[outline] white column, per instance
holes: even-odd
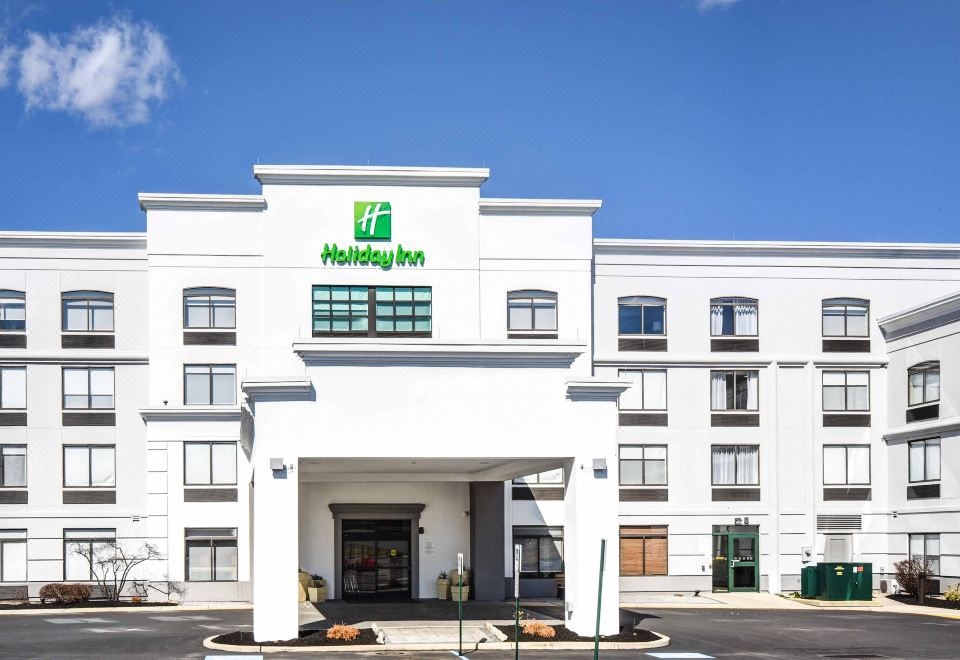
[[[595,453],[578,457],[567,465],[568,481],[565,497],[564,549],[565,555],[565,624],[578,635],[593,635],[595,631],[598,595],[601,539],[606,539],[605,564],[601,608],[600,635],[618,634],[619,630],[619,537],[618,514],[618,467],[615,442],[611,447],[599,444]],[[595,471],[592,464],[595,458],[606,459],[607,471]]]
[[[254,638],[261,642],[293,639],[298,636],[299,624],[298,585],[298,457],[282,456],[288,470],[270,470],[270,456],[262,455],[256,458],[253,500],[253,626]]]

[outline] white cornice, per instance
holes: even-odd
[[[152,210],[194,210],[217,211],[260,211],[267,207],[265,197],[258,195],[230,195],[196,194],[154,193],[139,193],[138,198],[141,209],[145,211]]]
[[[779,256],[860,257],[944,259],[960,260],[960,244],[915,244],[831,242],[749,241],[710,241],[619,239],[599,239],[594,239],[594,253],[598,255],[637,254],[656,254],[722,256]]]
[[[878,323],[885,334],[902,334],[903,330],[911,327],[918,326],[940,319],[955,319],[960,317],[960,291],[936,299],[878,319]]]
[[[960,417],[956,416],[942,419],[925,421],[888,429],[883,436],[884,440],[891,441],[907,440],[934,437],[942,433],[952,432],[960,430]]]
[[[255,165],[253,169],[255,178],[263,184],[359,185],[389,185],[478,187],[489,178],[489,169],[483,168],[409,167],[379,166],[278,165]]]
[[[0,233],[0,248],[38,248],[61,249],[73,248],[88,249],[113,249],[146,250],[146,234],[138,232],[122,233],[76,232],[51,232],[5,231]]]
[[[530,366],[566,368],[578,357],[586,351],[586,344],[514,342],[439,342],[427,339],[422,341],[408,340],[392,341],[386,340],[364,340],[356,343],[335,339],[301,339],[293,343],[293,349],[307,364],[372,366],[389,364],[394,365],[467,366]]]
[[[249,397],[284,395],[302,395],[311,393],[312,385],[310,380],[302,377],[282,377],[272,378],[267,377],[263,378],[252,378],[243,380],[241,386],[242,391]]]
[[[585,215],[592,216],[602,205],[602,200],[556,199],[518,199],[487,198],[479,200],[480,215],[518,215],[581,216]]]
[[[241,421],[242,410],[240,406],[154,406],[141,408],[139,412],[144,422],[161,421]]]
[[[598,354],[593,358],[595,366],[634,368],[641,366],[723,368],[766,367],[775,363],[780,366],[789,367],[797,367],[809,364],[819,368],[885,368],[889,362],[888,357],[870,354],[859,357],[851,355],[828,357],[822,355],[730,354],[666,354],[658,352],[619,354],[614,353]]]
[[[567,398],[578,400],[616,400],[627,389],[633,384],[626,380],[591,378],[567,379]]]
[[[0,364],[8,365],[23,364],[54,364],[97,365],[147,365],[149,361],[147,354],[99,349],[32,350],[16,349],[0,349]]]

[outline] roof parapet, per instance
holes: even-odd
[[[261,184],[324,185],[406,185],[468,187],[478,187],[489,178],[489,168],[420,167],[374,166],[294,165],[255,165],[253,169],[254,176]]]

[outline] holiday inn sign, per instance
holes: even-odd
[[[337,244],[325,243],[321,257],[324,264],[332,263],[339,265],[378,265],[385,270],[395,265],[408,265],[412,266],[425,264],[425,256],[423,251],[413,251],[404,249],[402,244],[398,244],[396,250],[375,247],[369,243],[365,246],[355,245],[340,249]],[[390,241],[392,228],[392,207],[389,201],[355,201],[353,214],[354,236],[355,240]]]

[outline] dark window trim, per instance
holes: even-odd
[[[115,333],[116,312],[115,299],[115,294],[111,292],[95,290],[74,290],[61,292],[61,332],[69,334],[80,333],[111,334]],[[89,327],[91,323],[91,319],[89,302],[93,300],[109,300],[110,304],[110,308],[113,315],[112,326],[109,330],[96,330]],[[86,301],[87,317],[87,329],[71,329],[67,328],[67,323],[66,304],[67,300],[71,300],[75,301],[80,300]],[[71,294],[88,294],[86,295],[73,295]]]
[[[74,490],[75,489],[115,490],[117,486],[117,477],[116,444],[79,443],[81,444],[65,443],[61,449],[62,481],[62,488]],[[69,448],[83,448],[87,449],[88,463],[87,486],[68,486],[66,483],[66,450]],[[111,486],[92,486],[92,448],[108,448],[113,449],[113,478],[114,484]]]
[[[869,369],[853,369],[847,370],[827,369],[823,369],[821,375],[821,412],[826,413],[846,413],[863,414],[872,413],[872,379]],[[848,374],[862,373],[867,375],[867,401],[868,405],[866,409],[852,409],[848,407],[847,389],[851,387],[861,387],[857,385],[852,386],[848,384]],[[836,388],[842,387],[844,391],[844,408],[840,409],[828,409],[825,405],[825,390],[827,387]],[[824,376],[829,373],[832,374],[844,374],[844,385],[824,385]]]
[[[708,394],[711,413],[727,413],[732,414],[753,413],[759,413],[760,405],[760,373],[759,369],[710,369],[710,381],[708,389]],[[753,373],[756,374],[757,384],[757,399],[755,408],[727,408],[717,409],[713,408],[712,393],[712,382],[714,373],[734,374],[734,403],[736,399],[736,374],[741,373],[748,374],[748,389],[749,387],[749,374]]]
[[[669,457],[669,450],[667,444],[621,444],[618,449],[619,486],[627,488],[634,487],[667,487],[669,484],[669,469],[668,465]],[[646,453],[646,448],[662,448],[665,450],[664,467],[664,479],[663,483],[646,483],[645,463],[647,462]],[[622,465],[624,461],[632,461],[642,463],[641,469],[642,483],[624,483]],[[643,451],[643,458],[630,458],[624,459],[619,455],[623,448],[641,448]],[[659,462],[659,459],[650,459],[648,460]]]
[[[27,448],[26,444],[7,443],[3,444],[0,444],[0,489],[21,490],[28,488],[27,478],[28,474],[27,469],[27,461],[28,457],[26,452]],[[3,482],[4,468],[4,448],[20,448],[24,449],[24,468],[25,472],[23,485],[7,485]]]
[[[237,365],[234,363],[184,363],[183,368],[182,392],[184,405],[187,406],[213,405],[220,406],[231,406],[236,405],[237,399]],[[233,389],[233,402],[225,404],[213,404],[213,367],[232,367],[234,380]],[[207,399],[207,403],[187,403],[187,367],[203,367],[207,368],[208,385]]]
[[[872,486],[872,447],[868,444],[842,444],[832,443],[830,444],[824,444],[822,448],[822,478],[823,486]],[[841,483],[827,483],[824,476],[826,461],[825,453],[827,448],[844,448],[844,465],[845,481]],[[848,450],[850,447],[859,448],[866,448],[868,452],[868,481],[864,483],[858,482],[854,483],[849,481],[849,455]]]
[[[234,583],[239,581],[240,565],[238,537],[226,537],[220,538],[192,539],[184,538],[184,581],[199,583]],[[190,555],[189,550],[192,544],[197,547],[201,547],[205,544],[209,544],[210,552],[210,579],[204,580],[190,579]],[[234,547],[237,551],[237,577],[233,579],[220,579],[216,578],[217,568],[217,547]]]
[[[236,459],[234,462],[234,481],[227,483],[213,483],[213,445],[229,445],[234,446],[236,452],[237,443],[234,441],[184,441],[182,450],[183,454],[183,485],[188,488],[193,487],[229,487],[237,485],[237,472]],[[207,445],[208,449],[209,463],[209,480],[204,483],[187,483],[187,445]]]
[[[228,287],[210,286],[185,287],[182,292],[182,317],[183,329],[189,331],[211,331],[236,330],[236,290]],[[193,297],[198,298],[207,297],[207,307],[211,310],[210,319],[214,316],[212,312],[214,308],[210,299],[213,295],[231,296],[233,298],[234,322],[232,326],[218,326],[214,325],[202,326],[195,326],[191,327],[187,325],[187,299]]]
[[[114,411],[116,408],[116,380],[115,367],[111,366],[79,366],[72,365],[61,367],[61,390],[62,394],[61,403],[63,412],[94,411]],[[87,406],[82,408],[66,408],[65,373],[68,370],[82,370],[87,370]],[[92,407],[91,370],[110,370],[112,377],[113,385],[111,393],[112,403],[111,407]]]
[[[822,338],[857,338],[859,339],[870,338],[870,301],[866,299],[852,298],[830,298],[821,300],[821,334]],[[826,306],[839,307],[844,307],[844,334],[840,335],[829,335],[824,333],[823,312]],[[862,335],[851,335],[848,331],[848,307],[866,307],[866,334]]]
[[[936,399],[926,400],[927,375],[935,370],[939,379],[940,375],[940,360],[931,360],[918,363],[908,368],[907,379],[907,390],[908,408],[923,406],[939,402],[941,398],[939,395]],[[921,389],[924,399],[918,402],[910,402],[911,390],[910,381],[910,377],[917,373],[923,374],[923,381]]]
[[[943,465],[942,454],[943,449],[942,438],[936,437],[934,438],[927,438],[912,440],[907,443],[908,473],[908,483],[912,484],[931,483],[938,483],[942,481],[942,469]],[[928,468],[926,457],[926,444],[935,440],[940,448],[940,459],[938,467],[940,471],[940,477],[935,479],[931,478],[927,478]],[[924,447],[924,478],[917,480],[911,479],[912,469],[911,446],[918,443],[923,443]]]
[[[712,298],[711,297],[708,318],[708,328],[709,336],[713,338],[736,337],[759,338],[759,300],[757,299],[745,296],[722,296]],[[714,306],[735,306],[738,304],[744,305],[751,304],[756,308],[756,323],[757,329],[754,334],[739,334],[735,333],[729,334],[713,334],[711,320]],[[750,302],[738,303],[725,303],[716,301],[730,300],[737,299]]]
[[[642,408],[638,409],[632,408],[620,408],[618,399],[618,411],[623,412],[667,412],[669,404],[669,387],[668,383],[665,392],[664,408],[646,408],[645,385],[643,375],[648,372],[663,372],[666,384],[669,379],[667,368],[641,368],[639,369],[620,369],[617,375],[623,377],[623,374],[642,374],[639,380],[641,389]]]
[[[711,459],[710,463],[711,483],[711,487],[760,487],[762,478],[761,472],[762,466],[759,456],[760,444],[733,443],[735,444],[725,443],[727,444],[711,444]],[[715,448],[720,448],[722,447],[746,447],[755,448],[757,455],[757,481],[754,483],[741,483],[739,479],[738,461],[734,461],[735,469],[733,483],[715,483],[713,475],[713,453]]]
[[[88,564],[89,577],[85,579],[72,579],[67,577],[67,558],[71,553],[68,548],[69,545],[75,545],[86,544],[91,547],[91,556],[92,554],[92,545],[99,543],[117,543],[116,528],[94,528],[90,529],[78,528],[67,528],[63,530],[63,568],[62,572],[63,576],[63,581],[71,581],[90,582],[94,581],[92,569]],[[91,535],[84,538],[77,538],[67,539],[67,532],[89,532],[92,534],[98,532],[106,532],[108,531],[113,532],[113,536],[99,536]]]
[[[27,410],[27,400],[28,388],[26,387],[27,365],[9,365],[5,364],[0,367],[0,411],[18,411]],[[2,407],[3,384],[2,373],[5,370],[12,370],[14,369],[24,369],[24,380],[25,386],[24,399],[25,405],[22,407]]]
[[[3,306],[0,306],[0,333],[7,333],[24,334],[26,331],[26,293],[22,291],[10,289],[0,289],[0,301],[7,300],[23,300],[24,309],[23,328],[3,328],[2,325],[7,320],[2,317]]]
[[[514,525],[511,531],[512,544],[516,545],[519,539],[538,539],[538,554],[537,558],[538,572],[520,570],[520,579],[534,579],[538,578],[545,579],[552,578],[564,572],[566,551],[564,540],[564,527],[560,525]],[[540,571],[541,563],[539,546],[540,540],[545,538],[558,539],[560,543],[561,567],[557,572],[548,572]],[[546,531],[542,534],[526,533],[517,533],[518,529],[528,529],[541,528]],[[559,533],[550,533],[550,530],[557,530]]]
[[[432,286],[410,285],[362,285],[340,284],[312,284],[310,291],[310,315],[311,337],[419,337],[428,338],[432,337],[433,321],[433,307],[434,303]],[[342,287],[367,289],[367,296],[366,300],[367,308],[367,330],[337,332],[332,330],[328,331],[319,331],[314,329],[314,323],[316,319],[314,312],[314,292],[317,287]],[[430,330],[392,331],[376,331],[376,289],[405,289],[407,288],[414,289],[426,289],[430,291]],[[409,317],[415,321],[418,316]],[[414,304],[418,301],[410,301]]]
[[[618,297],[617,311],[618,315],[617,323],[618,329],[618,337],[662,337],[666,338],[668,336],[667,313],[667,299],[659,296],[635,295]],[[663,332],[659,333],[625,333],[621,331],[619,320],[619,316],[620,308],[624,306],[633,307],[641,307],[641,330],[643,327],[643,319],[646,307],[663,307]],[[650,298],[652,302],[636,303],[623,302],[632,298]],[[659,300],[660,302],[653,302],[653,300]]]
[[[559,297],[557,292],[543,289],[520,289],[507,291],[506,304],[506,309],[507,333],[557,333],[559,326]],[[532,299],[538,295],[544,298],[552,297],[553,303],[555,320],[554,327],[550,328],[542,328],[532,327],[528,329],[515,329],[510,327],[510,318],[511,300],[522,300],[529,299],[529,306],[531,314],[531,323],[535,326],[536,315],[534,313],[535,306]]]

